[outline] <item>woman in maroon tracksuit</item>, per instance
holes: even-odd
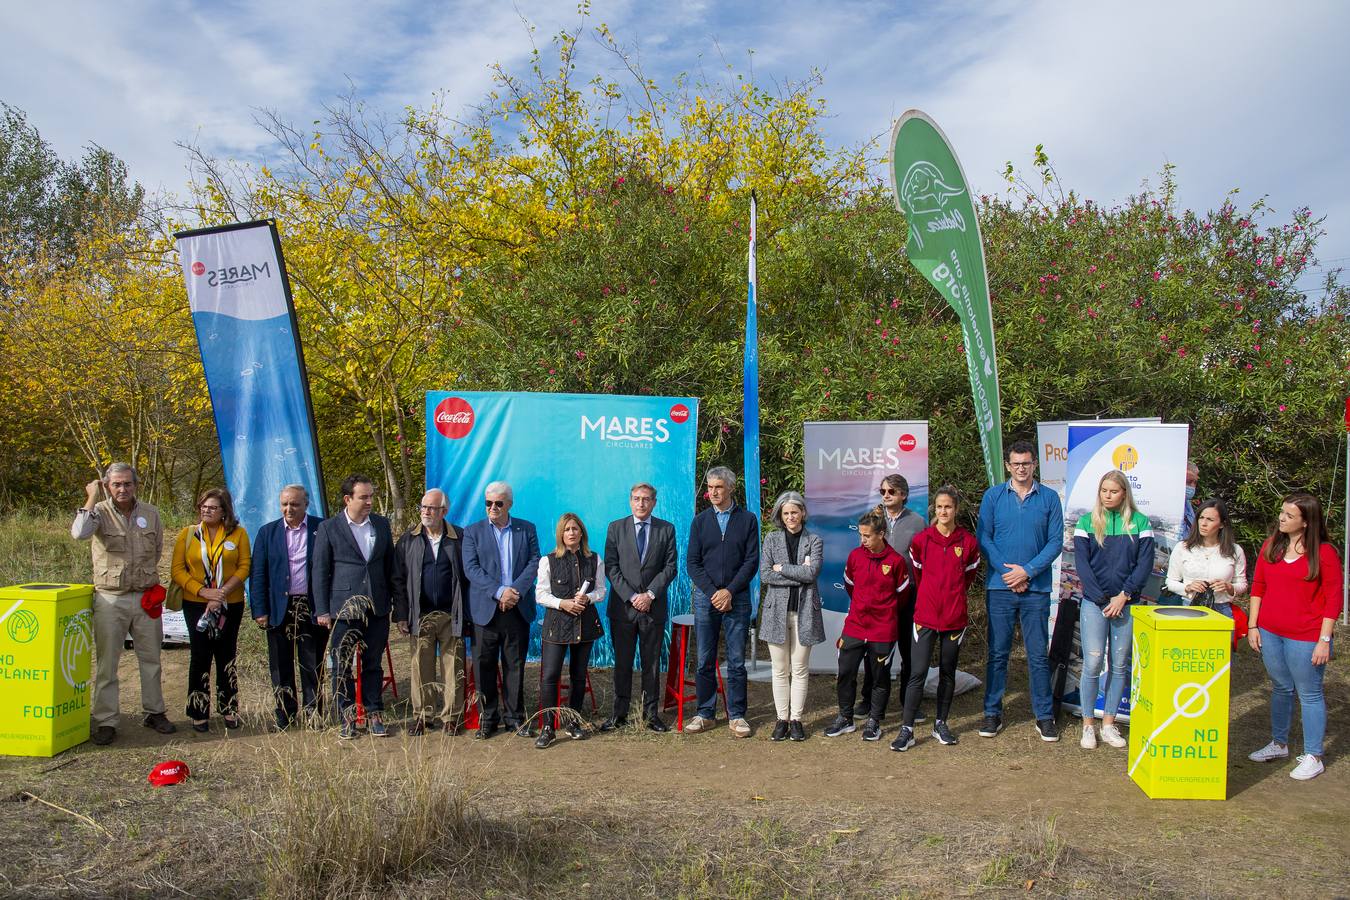
[[[909,590],[910,580],[904,558],[887,544],[885,517],[873,509],[858,519],[859,546],[846,559],[844,578],[850,604],[839,642],[839,665],[837,682],[839,713],[824,733],[829,738],[853,732],[857,674],[862,662],[872,675],[873,689],[870,697],[861,698],[867,713],[863,734],[864,740],[875,741],[881,738],[881,726],[890,692],[890,666],[898,633],[899,609]]]
[[[903,722],[899,734],[891,746],[893,750],[904,751],[915,745],[914,724],[934,647],[938,648],[939,678],[933,735],[941,744],[952,745],[959,741],[947,726],[947,718],[953,698],[959,651],[968,623],[967,592],[977,574],[980,558],[977,539],[955,522],[961,501],[954,486],[944,485],[935,492],[933,502],[933,524],[916,535],[909,548],[909,563],[917,589],[912,635],[900,635],[900,640],[911,640],[911,677],[905,688]]]

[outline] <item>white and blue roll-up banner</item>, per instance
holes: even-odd
[[[275,222],[266,220],[184,232],[175,235],[220,444],[226,484],[233,497],[236,515],[252,537],[263,523],[280,516],[278,497],[281,487],[293,483],[306,485],[310,500],[309,513],[325,515],[323,485],[308,385],[292,299]]]
[[[629,498],[631,485],[644,481],[657,488],[657,504],[653,515],[674,524],[678,553],[678,578],[667,596],[670,616],[690,611],[690,583],[685,571],[685,554],[693,516],[699,404],[695,398],[539,393],[429,391],[426,396],[426,485],[446,492],[449,521],[461,528],[485,517],[484,489],[492,481],[507,481],[513,489],[512,516],[535,524],[542,554],[555,549],[555,525],[564,512],[577,513],[586,527],[591,549],[602,555],[609,522],[630,515]],[[606,601],[598,609],[607,634],[592,647],[591,665],[613,666]],[[531,630],[530,658],[538,658],[543,610],[541,606]]]
[[[826,641],[813,647],[809,663],[813,672],[837,672],[837,641],[851,601],[843,585],[843,570],[849,553],[859,545],[857,518],[880,503],[879,489],[882,479],[891,473],[905,476],[910,488],[906,506],[927,521],[929,494],[929,438],[927,421],[882,421],[874,422],[804,422],[804,492],[808,507],[808,529],[822,536],[825,556],[819,579]]]
[[[1156,543],[1152,571],[1141,597],[1146,602],[1156,601],[1165,575],[1170,551],[1177,541],[1184,511],[1186,462],[1188,457],[1189,425],[1161,423],[1128,424],[1069,424],[1065,498],[1065,550],[1061,567],[1061,594],[1082,601],[1082,594],[1072,550],[1072,533],[1079,518],[1093,509],[1101,476],[1113,469],[1119,469],[1129,482],[1136,508],[1149,518]],[[1064,706],[1077,712],[1080,708],[1075,685],[1064,696]],[[1102,715],[1104,672],[1100,677],[1095,715]],[[1129,691],[1124,694],[1118,714],[1123,718],[1128,715]]]

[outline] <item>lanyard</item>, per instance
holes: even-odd
[[[199,526],[196,530],[205,577],[206,587],[217,587],[222,583],[224,543],[225,536],[223,526],[220,530],[220,539],[217,544],[213,559],[208,549],[203,529]]]

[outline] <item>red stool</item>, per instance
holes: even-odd
[[[564,691],[570,691],[570,682],[566,676],[560,677],[555,707],[563,707],[562,699]],[[585,693],[589,696],[592,713],[596,712],[598,707],[591,683],[589,668],[586,674],[586,682]],[[541,715],[544,708],[542,690],[542,671],[541,673],[539,694],[540,698],[538,711]],[[553,717],[555,729],[560,727],[559,716],[554,712]]]
[[[356,725],[365,725],[365,711],[361,696],[360,683],[361,676],[360,657],[359,649],[354,655],[354,678],[356,714]],[[387,689],[392,689],[394,698],[398,699],[397,687],[393,669],[392,654],[390,648],[386,643],[386,653],[387,673],[382,681],[381,693]]]
[[[676,731],[682,731],[684,720],[684,707],[687,702],[697,699],[696,690],[692,692],[688,690],[696,685],[696,681],[686,678],[686,661],[690,634],[694,625],[694,616],[690,614],[672,616],[671,621],[672,628],[663,709],[677,708]],[[718,693],[722,699],[724,709],[728,711],[724,682],[719,665],[717,669]]]

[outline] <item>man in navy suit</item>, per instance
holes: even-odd
[[[750,584],[759,567],[759,525],[757,517],[734,502],[736,476],[728,467],[716,466],[706,473],[706,491],[712,506],[699,512],[692,522],[687,552],[687,572],[693,584],[692,599],[698,654],[696,680],[697,714],[684,725],[684,732],[696,733],[709,729],[715,720],[719,636],[725,632],[726,683],[729,729],[734,738],[748,738],[752,731],[745,718],[747,707],[747,682],[744,653],[751,612]]]
[[[312,720],[320,711],[318,690],[323,649],[328,641],[328,629],[315,623],[311,593],[314,535],[322,520],[306,513],[309,500],[305,486],[291,483],[279,492],[282,518],[262,525],[253,539],[249,587],[250,612],[256,622],[266,630],[270,675],[276,702],[275,717],[277,729],[286,729],[295,720],[298,708],[295,665],[298,657],[303,713]]]
[[[534,524],[509,516],[514,497],[509,483],[495,480],[484,489],[487,517],[465,528],[463,539],[464,570],[470,584],[470,612],[474,625],[473,662],[481,706],[478,739],[490,738],[503,722],[522,736],[528,736],[524,704],[524,666],[531,626],[535,618],[535,582],[541,554]],[[504,664],[505,711],[500,709],[497,682],[498,656]]]
[[[372,514],[374,487],[368,476],[351,475],[341,485],[343,511],[321,523],[315,534],[313,586],[317,624],[333,627],[328,649],[341,723],[340,738],[348,739],[356,737],[352,661],[355,654],[360,652],[361,696],[369,721],[370,736],[383,737],[388,733],[382,720],[383,660],[387,646],[390,623],[394,547],[390,523],[385,517]]]
[[[657,497],[656,487],[641,482],[630,489],[630,508],[633,514],[609,523],[604,553],[604,565],[611,589],[608,612],[615,657],[613,714],[600,726],[603,732],[626,726],[631,702],[634,657],[641,646],[643,716],[647,728],[660,734],[670,730],[658,713],[661,698],[658,689],[660,654],[668,613],[667,592],[677,576],[677,551],[674,524],[652,516]]]

